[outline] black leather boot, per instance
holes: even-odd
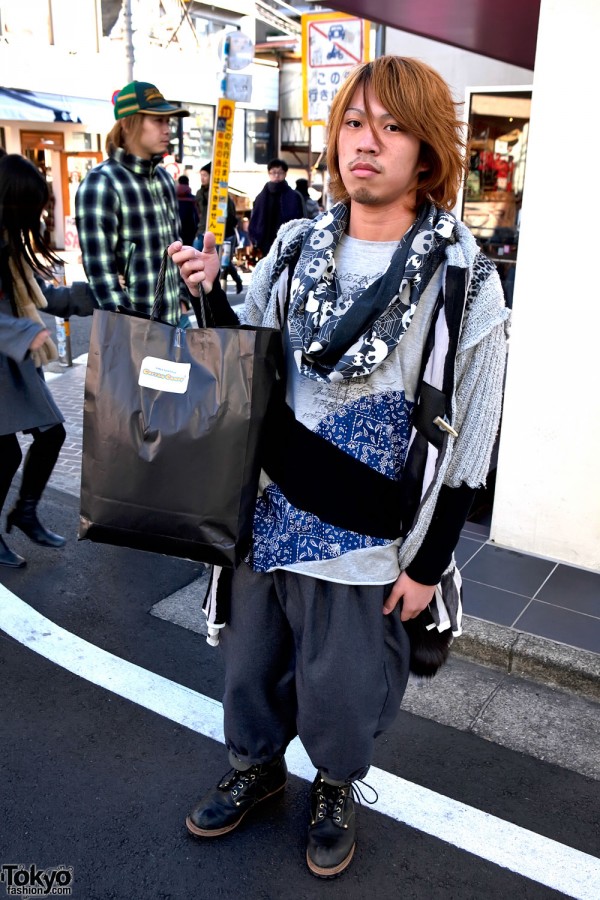
[[[311,823],[308,830],[308,838],[306,856],[308,868],[315,876],[323,878],[333,878],[339,876],[351,863],[354,853],[356,841],[355,814],[355,806],[352,794],[352,782],[335,785],[326,782],[318,772],[310,791]]]
[[[190,813],[185,821],[188,830],[193,836],[214,837],[228,833],[238,826],[247,812],[259,803],[283,791],[287,782],[287,767],[283,757],[279,757],[266,764],[252,766],[244,771],[233,769],[227,773],[218,785],[204,797]]]
[[[2,536],[0,534],[0,565],[15,568],[20,568],[26,566],[26,560],[22,557],[11,550],[6,544]]]
[[[37,511],[38,500],[26,499],[19,499],[15,506],[7,516],[6,530],[9,534],[14,526],[18,527],[22,532],[34,542],[40,545],[52,548],[62,548],[66,542],[65,538],[46,529],[40,522],[37,516]]]

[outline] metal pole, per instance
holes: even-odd
[[[69,318],[55,317],[58,355],[59,355],[59,365],[69,367],[73,366]],[[65,265],[60,266],[56,266],[53,273],[54,279],[58,286],[66,286]]]
[[[131,0],[122,0],[122,7],[124,27],[125,47],[125,57],[127,72],[127,81],[130,82],[134,80],[134,52],[133,39],[132,16],[132,5]]]

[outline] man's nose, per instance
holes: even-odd
[[[359,138],[357,144],[358,151],[374,153],[379,149],[379,144],[371,128],[366,124],[359,132]]]

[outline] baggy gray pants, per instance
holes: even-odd
[[[381,610],[391,585],[341,585],[282,570],[265,574],[256,573],[243,562],[234,573],[230,619],[219,640],[225,657],[224,730],[230,756],[246,765],[265,762],[284,752],[289,742],[298,734],[314,766],[335,782],[363,777],[371,763],[375,737],[391,725],[398,712],[408,679],[409,643],[398,609],[386,617]]]

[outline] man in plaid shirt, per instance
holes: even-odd
[[[119,92],[114,105],[115,124],[106,139],[107,159],[90,171],[80,186],[76,196],[76,217],[84,268],[95,297],[102,308],[115,311],[120,305],[149,315],[153,306],[154,290],[163,252],[181,234],[174,180],[160,163],[169,145],[169,119],[173,116],[188,116],[188,111],[169,103],[153,84],[134,81]],[[180,319],[181,303],[189,307],[187,290],[173,266],[166,273],[162,320],[175,325]]]

